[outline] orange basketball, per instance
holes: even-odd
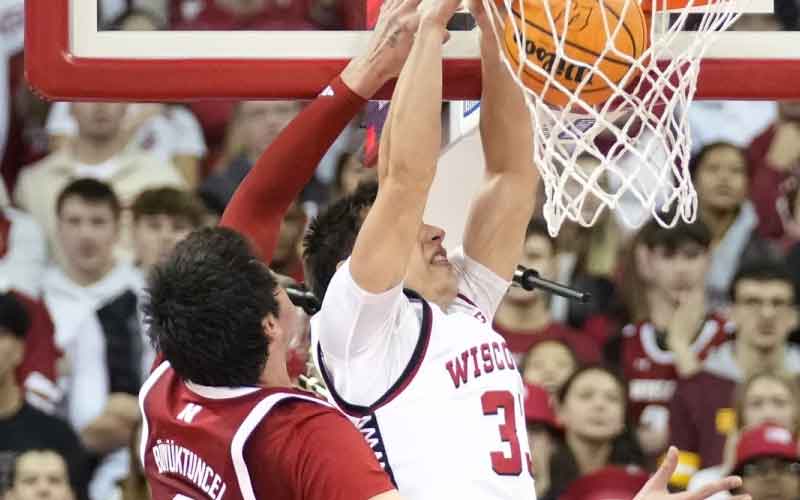
[[[506,22],[503,47],[513,65],[519,65],[519,43],[515,33],[514,24],[525,35],[525,53],[530,63],[539,67],[573,93],[580,83],[586,81],[579,94],[579,99],[591,105],[601,104],[611,96],[612,91],[607,82],[597,73],[601,72],[612,82],[618,85],[629,70],[631,62],[619,53],[638,59],[647,47],[649,26],[637,0],[573,0],[565,33],[564,26],[565,0],[524,0],[524,19],[519,11],[520,5],[518,0],[510,2],[513,14],[511,22]],[[552,106],[563,107],[568,103],[568,95],[551,85],[542,96],[546,77],[526,65],[520,76],[525,85]],[[564,53],[568,58],[585,64],[575,64],[565,58],[558,58],[555,51],[556,44],[543,2],[548,2],[557,37],[564,35]],[[613,41],[614,51],[606,49],[609,36],[614,34],[619,23],[623,23]],[[625,84],[631,83],[636,75],[632,74]],[[597,69],[593,72],[592,67],[597,61]]]

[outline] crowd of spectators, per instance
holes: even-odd
[[[597,300],[585,306],[512,286],[495,316],[495,326],[516,358],[527,387],[525,407],[538,495],[542,499],[632,498],[670,444],[682,451],[673,487],[695,489],[730,472],[744,475],[744,490],[758,498],[800,498],[800,385],[800,102],[700,102],[690,112],[695,150],[690,169],[699,197],[698,221],[666,229],[651,221],[634,231],[606,212],[591,230],[569,223],[552,239],[540,217],[529,222],[522,263],[549,277],[592,292]],[[187,105],[102,103],[44,103],[28,92],[19,71],[22,25],[4,22],[6,57],[0,79],[8,78],[11,93],[0,100],[0,145],[5,145],[0,193],[0,499],[146,500],[149,496],[135,452],[141,425],[136,395],[155,357],[142,332],[141,304],[147,271],[194,229],[215,224],[236,189],[261,154],[304,105],[296,102],[212,102]],[[112,29],[348,29],[361,22],[345,2],[321,0],[99,0],[101,23]],[[300,283],[303,279],[301,248],[304,229],[320,208],[376,176],[364,163],[364,136],[355,122],[327,154],[315,177],[285,215],[272,268]],[[755,20],[771,28],[796,27],[796,8],[781,4],[780,16]],[[22,20],[22,0],[0,8],[1,18]],[[306,352],[293,353],[290,370],[295,378],[305,369]]]

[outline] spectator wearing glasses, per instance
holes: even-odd
[[[800,459],[798,453],[799,444],[796,438],[788,429],[772,424],[765,424],[743,433],[736,450],[736,462],[735,473],[741,475],[743,483],[740,493],[749,494],[753,500],[796,500],[800,495]]]
[[[726,435],[735,429],[735,419],[730,417],[735,386],[754,374],[766,371],[800,374],[800,348],[787,342],[788,334],[797,326],[798,316],[796,298],[788,270],[781,261],[762,258],[743,265],[734,278],[732,288],[732,317],[736,327],[736,338],[724,344],[707,359],[701,372],[680,382],[670,405],[670,441],[682,451],[681,462],[685,476],[676,478],[676,485],[685,481],[700,467],[709,467],[722,463]]]

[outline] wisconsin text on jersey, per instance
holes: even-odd
[[[195,452],[176,443],[172,440],[163,441],[159,439],[151,449],[159,474],[169,473],[179,475],[195,485],[213,500],[222,500],[227,489],[227,485],[222,479],[220,475],[209,466]]]
[[[505,343],[492,342],[492,343],[484,343],[479,346],[474,346],[464,351],[458,357],[446,362],[446,367],[452,379],[455,388],[459,388],[462,383],[466,384],[469,380],[469,359],[472,358],[472,379],[480,377],[484,373],[490,373],[495,370],[516,369],[513,355]]]

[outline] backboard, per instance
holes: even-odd
[[[95,100],[184,101],[219,98],[259,99],[282,98],[313,98],[367,42],[369,31],[153,31],[127,32],[98,30],[97,0],[26,0],[26,69],[29,81],[39,94],[47,98],[61,100],[90,99]],[[735,31],[721,34],[718,42],[710,48],[702,64],[697,93],[699,99],[729,98],[736,99],[783,99],[800,98],[800,32],[749,32]],[[476,34],[472,31],[455,32],[445,48],[445,97],[449,100],[475,99],[480,93],[480,74]],[[771,12],[771,0],[751,0],[748,12]],[[365,2],[364,28],[378,0],[354,0]],[[384,89],[378,97],[388,98],[390,89]],[[691,32],[686,32],[682,43],[689,43]]]

